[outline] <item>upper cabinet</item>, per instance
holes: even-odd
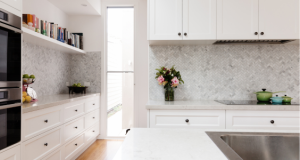
[[[258,39],[258,0],[217,0],[217,39]]]
[[[149,39],[152,40],[182,40],[182,0],[149,0],[147,5],[150,5],[150,9],[148,10],[149,14],[149,19],[150,19],[149,23],[150,27],[148,28],[150,33],[149,34]]]
[[[183,40],[207,40],[216,39],[216,0],[183,0]]]
[[[299,39],[298,28],[299,30],[299,0],[259,0],[259,39]]]
[[[10,6],[18,10],[19,11],[23,10],[22,9],[22,0],[0,0],[1,1],[4,3],[5,3]]]
[[[210,41],[217,40],[247,40],[272,39],[288,40],[299,39],[299,13],[299,0],[148,0],[148,38],[151,43],[156,40],[165,40],[170,43],[177,42],[169,40],[191,40],[182,42],[180,43],[192,43],[192,40],[206,40]],[[164,43],[161,41],[157,43]]]
[[[298,0],[242,0],[217,0],[217,39],[298,39]]]
[[[149,21],[149,40],[187,40],[216,39],[216,0],[148,0],[149,9],[148,7]]]

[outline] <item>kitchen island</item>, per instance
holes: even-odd
[[[208,131],[240,132],[253,132],[292,133],[299,133],[298,131],[288,130],[282,130],[278,131],[274,130],[229,130],[197,129],[181,129],[177,128],[171,129],[149,128],[135,128],[130,131],[122,145],[113,160],[153,160],[151,159],[159,160],[227,160],[226,156],[222,152],[215,144],[205,132]]]

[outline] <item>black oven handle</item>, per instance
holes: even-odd
[[[4,27],[5,28],[16,32],[21,34],[24,32],[22,30],[15,28],[3,23],[0,23],[0,27]]]
[[[22,106],[22,103],[16,103],[14,104],[7,105],[1,106],[0,105],[0,110],[5,109],[16,107]]]

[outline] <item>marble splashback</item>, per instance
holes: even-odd
[[[79,83],[90,82],[91,85],[86,92],[91,93],[100,92],[100,52],[91,52],[84,55],[74,55],[62,53],[58,51],[33,44],[27,42],[23,42],[22,63],[22,74],[34,74],[36,78],[36,82],[30,86],[36,90],[38,96],[52,95],[59,94],[68,93],[68,89],[65,82],[74,83]]]
[[[85,55],[73,55],[71,58],[71,79],[70,84],[76,83],[80,83],[83,85],[85,81],[86,82],[90,82],[90,85],[87,90],[88,93],[100,93],[101,79],[101,52],[89,52]]]
[[[159,85],[155,79],[156,68],[163,66],[170,67],[175,64],[176,69],[180,71],[185,84],[178,87],[175,91],[175,100],[256,100],[256,95],[252,93],[266,87],[270,91],[285,91],[287,95],[293,97],[293,101],[299,102],[299,45],[286,45],[203,45],[195,46],[149,46],[149,100],[164,100],[164,92],[163,87]],[[278,93],[279,97],[285,93]]]

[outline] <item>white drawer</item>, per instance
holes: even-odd
[[[45,160],[61,160],[61,152],[63,151],[60,150],[58,150],[54,152],[42,159]]]
[[[47,132],[34,138],[27,141],[23,142],[22,147],[22,158],[24,158],[26,160],[32,160],[39,159],[47,154],[60,147],[62,143],[61,140],[62,128],[60,127]]]
[[[99,123],[96,124],[90,129],[85,132],[85,143],[88,143],[92,140],[99,135]]]
[[[65,144],[64,151],[64,156],[65,154],[64,159],[66,160],[70,159],[74,156],[76,155],[77,151],[81,149],[82,147],[83,149],[84,143],[84,136],[83,134],[81,135],[77,138],[66,145]]]
[[[18,145],[5,151],[1,153],[0,154],[0,160],[20,160],[21,158],[21,147],[22,146]]]
[[[86,100],[85,105],[85,111],[86,113],[94,110],[98,108],[99,108],[99,102],[98,101],[99,99],[95,97],[91,98],[90,98]]]
[[[99,110],[96,110],[90,113],[85,116],[85,128],[88,128],[95,124],[95,123],[99,121]]]
[[[22,129],[23,129],[24,140],[26,140],[32,137],[48,130],[57,126],[61,125],[63,123],[62,116],[62,111],[60,107],[54,107],[56,108],[51,108],[43,110],[40,110],[36,112],[33,112],[25,113],[23,117],[23,125]]]
[[[66,124],[65,123],[64,130],[64,142],[65,142],[71,139],[77,135],[85,129],[84,126],[84,117],[81,117],[81,118],[74,120]]]
[[[65,107],[64,113],[64,117],[65,121],[68,121],[80,116],[84,114],[84,104],[85,106],[84,102],[82,102],[78,104],[67,105],[69,106]]]
[[[225,110],[150,110],[150,128],[199,128],[218,129],[225,129]]]
[[[274,130],[283,129],[299,129],[299,115],[298,111],[249,111],[231,110],[227,110],[226,113],[226,128],[229,129],[276,129]],[[273,122],[275,123],[271,123],[271,121]]]

